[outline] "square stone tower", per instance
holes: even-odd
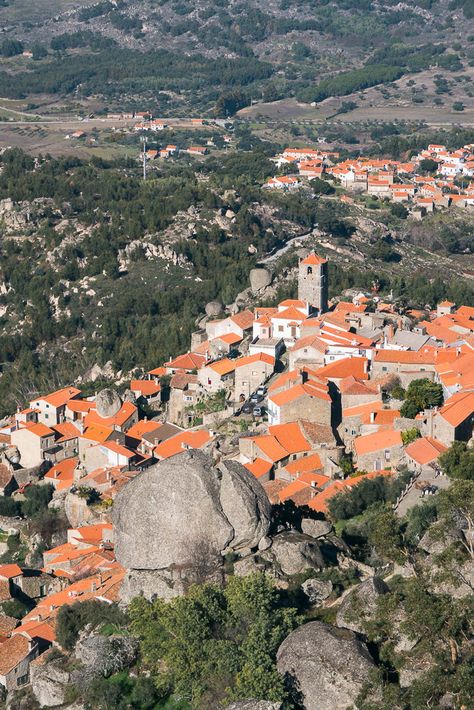
[[[298,298],[308,302],[312,308],[316,310],[320,313],[327,311],[328,307],[328,264],[327,259],[322,258],[311,252],[306,258],[301,260],[299,264],[298,287]]]

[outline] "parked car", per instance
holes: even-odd
[[[267,388],[265,386],[261,386],[256,390],[256,394],[262,397],[264,397],[265,396],[267,392]]]
[[[264,408],[259,406],[255,406],[253,410],[253,416],[256,417],[262,417],[264,413]]]
[[[242,406],[241,410],[243,414],[252,414],[254,407],[253,403],[249,402],[247,402]]]
[[[250,402],[256,404],[262,401],[263,400],[263,396],[258,394],[257,391],[250,396]]]

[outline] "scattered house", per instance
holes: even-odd
[[[275,361],[274,357],[263,353],[259,353],[235,360],[234,381],[235,401],[245,401],[261,385],[265,383],[274,371]]]
[[[54,447],[55,439],[55,431],[44,424],[39,422],[13,430],[11,434],[11,441],[12,445],[17,447],[20,454],[20,461],[23,468],[31,468],[39,465],[44,461],[48,459],[48,450]]]
[[[268,418],[269,424],[280,424],[290,422],[300,418],[324,424],[331,424],[332,403],[327,386],[313,380],[307,380],[305,373],[302,373],[302,381],[287,389],[268,396]]]
[[[66,406],[70,400],[78,399],[81,393],[80,390],[74,387],[67,387],[43,397],[38,398],[30,402],[30,408],[35,410],[37,414],[37,421],[48,426],[56,425],[64,421]]]
[[[229,389],[233,386],[236,361],[226,358],[206,364],[198,372],[198,380],[202,388],[209,394],[216,393],[222,389]]]
[[[384,431],[357,437],[354,441],[354,452],[356,459],[356,463],[358,470],[369,471],[378,471],[389,468],[392,469],[400,463],[404,455],[402,438],[399,430],[389,429]]]
[[[18,633],[0,643],[0,684],[9,692],[22,687],[29,682],[29,670],[30,662],[39,655],[39,645],[21,633]]]
[[[197,375],[185,373],[178,373],[172,376],[170,383],[170,391],[167,414],[168,420],[174,424],[184,427],[192,425],[194,418],[192,411],[200,398],[199,392],[200,390],[199,380]]]
[[[439,457],[448,447],[441,442],[431,437],[421,437],[412,442],[406,447],[405,451],[409,468],[417,471],[421,471],[426,467],[431,466],[436,463]]]
[[[152,408],[159,407],[161,403],[161,387],[160,383],[148,379],[143,380],[131,380],[130,389],[137,398],[144,400],[147,405]]]

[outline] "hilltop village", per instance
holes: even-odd
[[[364,194],[405,207],[418,220],[437,209],[453,206],[465,208],[474,206],[474,190],[470,181],[474,175],[474,147],[471,143],[453,151],[448,150],[444,145],[430,144],[407,162],[381,158],[372,159],[364,157],[341,160],[339,153],[312,148],[287,148],[273,159],[274,164],[286,173],[269,179],[263,187],[267,189],[296,190],[304,186],[305,182],[318,180],[331,181],[353,195]],[[339,197],[344,201],[353,199],[345,194]]]
[[[66,540],[40,552],[42,564],[36,568],[11,563],[0,565],[1,603],[27,599],[29,612],[20,619],[4,614],[0,616],[0,684],[9,691],[25,686],[40,664],[44,652],[57,644],[56,619],[62,607],[95,598],[108,604],[120,600],[125,571],[115,557],[111,514],[116,496],[152,465],[186,451],[199,450],[208,454],[216,464],[239,461],[262,487],[271,504],[289,503],[324,517],[332,498],[378,476],[394,478],[402,471],[408,472],[407,482],[393,508],[399,515],[449,484],[437,461],[455,441],[471,442],[474,417],[474,308],[445,301],[423,310],[404,310],[374,294],[358,292],[328,301],[328,259],[307,251],[299,260],[297,299],[283,300],[279,305],[225,313],[219,303],[208,304],[206,317],[192,337],[189,350],[132,380],[120,397],[112,388],[89,396],[73,385],[36,396],[26,407],[13,413],[0,429],[0,493],[14,505],[28,499],[28,490],[49,484],[54,490],[49,506],[64,510],[70,525]],[[3,515],[0,520],[5,536],[21,534],[22,519]]]

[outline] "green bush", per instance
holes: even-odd
[[[80,632],[85,626],[90,624],[94,628],[107,623],[111,623],[122,626],[126,623],[126,616],[117,605],[93,600],[88,600],[83,602],[77,602],[72,605],[65,605],[60,608],[57,619],[56,631],[58,641],[62,648],[69,651],[73,649]]]

